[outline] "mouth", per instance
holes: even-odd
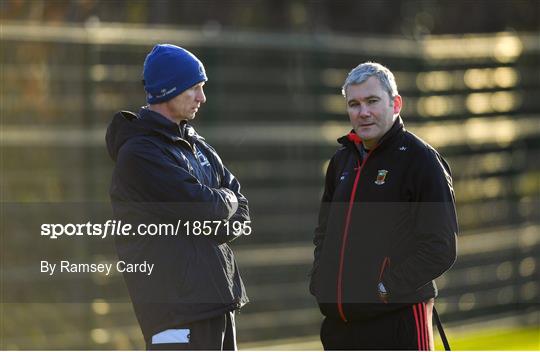
[[[363,128],[373,126],[376,124],[374,123],[367,123],[365,124],[361,124],[359,127]]]

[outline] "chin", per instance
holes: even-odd
[[[358,136],[363,140],[370,140],[374,138],[372,133],[358,133],[357,131]]]
[[[370,140],[378,138],[379,133],[378,132],[371,129],[366,129],[356,133],[362,138],[360,139],[366,140]]]

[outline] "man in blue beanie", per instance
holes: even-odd
[[[200,60],[187,50],[171,44],[161,44],[155,46],[145,59],[143,72],[147,103],[137,114],[125,111],[116,114],[108,128],[106,139],[109,153],[115,164],[110,193],[115,218],[131,225],[135,232],[129,236],[115,236],[115,244],[120,261],[134,266],[143,264],[155,266],[153,272],[122,271],[148,350],[236,350],[234,312],[249,302],[229,242],[240,236],[251,234],[248,200],[240,193],[240,184],[230,171],[225,167],[214,149],[189,124],[206,100],[203,87],[207,79],[204,67]],[[175,231],[152,233],[145,231],[152,226]]]

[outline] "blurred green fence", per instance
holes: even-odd
[[[247,342],[317,334],[322,317],[306,286],[312,259],[311,231],[315,228],[325,166],[337,145],[336,138],[350,130],[340,87],[348,71],[362,61],[371,60],[383,63],[394,71],[405,103],[403,117],[408,128],[437,148],[449,162],[453,170],[460,224],[459,258],[453,269],[437,281],[441,292],[438,307],[445,321],[453,322],[507,315],[525,316],[521,324],[539,324],[540,274],[540,33],[505,33],[478,35],[427,37],[419,42],[386,36],[259,33],[141,27],[112,24],[78,26],[52,25],[48,26],[3,22],[1,37],[1,202],[38,202],[107,201],[112,165],[104,145],[105,127],[116,110],[136,110],[145,103],[140,74],[145,56],[155,43],[166,42],[187,47],[203,59],[210,80],[205,87],[208,100],[195,121],[196,128],[218,151],[230,169],[240,179],[252,211],[254,235],[233,245],[251,301],[238,316],[239,342]],[[74,304],[1,302],[2,348],[113,349],[143,347],[142,338],[129,302],[115,303],[97,296],[93,302]],[[2,218],[2,289],[47,279],[18,265],[15,258],[28,244],[21,235],[6,231]],[[104,280],[89,279],[84,285],[111,287],[116,297],[128,297],[120,276]],[[104,247],[102,255],[112,255],[113,249]],[[20,221],[32,222],[32,217]]]

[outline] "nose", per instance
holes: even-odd
[[[206,97],[204,93],[202,86],[197,92],[196,98],[197,102],[201,103],[201,104],[206,102]]]
[[[360,104],[358,110],[358,116],[361,117],[368,117],[370,116],[370,112],[368,106],[365,104]]]

